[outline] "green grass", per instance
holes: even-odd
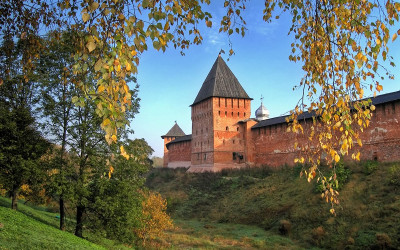
[[[42,222],[34,218],[28,216],[18,211],[15,211],[0,205],[0,221],[1,225],[0,234],[0,249],[106,249],[83,239],[79,238],[68,232],[64,232],[57,229],[52,226]],[[48,221],[52,220],[51,216],[45,212],[38,217],[44,221]]]
[[[195,220],[175,220],[176,229],[167,232],[165,237],[161,240],[159,240],[162,245],[174,249],[191,249],[196,248],[207,249],[302,249],[297,246],[288,238],[272,234],[255,226],[242,225],[238,224],[204,222],[202,222]]]
[[[270,237],[284,238],[280,234],[281,221],[286,220],[291,224],[290,234],[285,238],[295,245],[306,248],[317,247],[325,248],[352,249],[367,249],[400,248],[400,177],[400,163],[373,163],[367,162],[347,166],[350,170],[347,178],[340,190],[340,203],[336,208],[336,217],[329,213],[330,205],[320,198],[320,194],[316,192],[316,182],[309,183],[303,178],[299,178],[299,168],[286,168],[276,171],[267,168],[263,169],[251,169],[236,171],[225,171],[221,173],[188,174],[180,170],[159,169],[150,174],[147,183],[150,188],[159,192],[169,201],[168,210],[177,221],[194,220],[202,221],[206,223],[222,223],[239,224],[256,226],[267,232]],[[250,237],[251,241],[261,242]],[[327,173],[331,170],[325,169]]]
[[[0,249],[130,249],[130,248],[107,239],[102,236],[96,235],[90,232],[84,232],[84,235],[87,240],[77,237],[72,233],[74,228],[74,221],[67,218],[67,232],[59,231],[59,221],[57,213],[48,212],[46,207],[41,207],[26,205],[21,201],[18,204],[18,211],[10,210],[10,199],[0,196],[0,222],[4,225],[0,230]]]

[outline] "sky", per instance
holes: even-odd
[[[165,53],[151,49],[143,53],[140,57],[137,79],[139,86],[140,110],[131,124],[134,133],[130,138],[144,138],[154,150],[153,156],[163,157],[163,141],[160,136],[166,134],[176,121],[186,134],[191,134],[191,110],[189,106],[193,103],[207,75],[218,56],[220,50],[229,51],[229,41],[226,34],[218,32],[218,21],[223,14],[223,6],[212,5],[207,8],[213,17],[213,28],[200,28],[204,39],[201,45],[193,46],[185,51],[185,56],[181,55],[179,50],[168,48]],[[261,105],[260,97],[264,96],[263,103],[270,112],[270,117],[285,115],[289,111],[294,108],[301,96],[301,90],[293,90],[294,86],[298,84],[304,73],[301,69],[301,64],[292,62],[288,59],[291,49],[290,45],[294,40],[293,35],[288,35],[291,19],[289,15],[284,15],[279,19],[275,19],[270,23],[265,23],[262,19],[263,1],[253,1],[247,4],[244,16],[247,23],[246,37],[236,36],[230,38],[236,55],[229,57],[227,53],[221,55],[249,96],[253,99],[251,109],[253,118],[255,110]],[[400,66],[390,71],[395,75],[395,81],[384,81],[382,94],[400,90]],[[395,55],[400,55],[400,38],[392,44],[391,53]],[[214,2],[222,5],[223,1]]]

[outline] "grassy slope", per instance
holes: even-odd
[[[85,236],[89,241],[79,238],[72,234],[74,222],[67,219],[67,230],[71,232],[63,232],[58,229],[59,224],[59,220],[56,213],[47,212],[45,207],[32,207],[19,202],[18,207],[18,211],[14,211],[10,209],[10,200],[0,196],[0,221],[3,225],[0,229],[0,249],[106,249],[129,249],[126,247],[97,235],[92,235],[86,231]]]
[[[194,218],[205,221],[256,225],[266,230],[272,235],[278,236],[282,219],[290,222],[291,226],[289,238],[302,247],[316,246],[326,248],[339,248],[360,249],[388,247],[400,248],[400,181],[393,185],[393,178],[399,180],[400,172],[400,164],[383,164],[371,170],[364,165],[351,166],[352,173],[349,180],[344,186],[340,193],[341,204],[337,208],[337,217],[330,215],[329,207],[315,190],[315,184],[310,184],[298,177],[299,169],[289,169],[273,172],[266,169],[252,170],[219,174],[186,174],[181,171],[163,170],[158,170],[149,175],[148,186],[153,189],[160,191],[169,201],[169,208],[174,217],[182,219]],[[397,165],[397,172],[389,171]]]
[[[41,222],[18,211],[16,211],[0,206],[0,222],[2,223],[2,227],[0,230],[0,249],[104,249],[104,248],[83,239],[77,237],[70,233],[61,231],[47,224]]]

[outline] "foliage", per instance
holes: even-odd
[[[44,176],[45,171],[40,162],[40,158],[49,149],[49,144],[33,126],[34,120],[27,108],[21,107],[15,109],[11,109],[2,103],[0,103],[0,176],[0,182],[3,188],[6,189],[13,198],[12,206],[15,210],[16,201],[20,188],[25,184],[29,184],[30,186],[39,185]]]
[[[378,167],[378,162],[376,161],[367,161],[363,163],[364,170],[363,168],[363,170],[365,174],[370,174],[374,172]]]
[[[151,166],[151,162],[148,158],[153,151],[149,145],[142,139],[136,139],[125,141],[125,148],[127,152],[131,157],[127,161],[123,156],[119,155],[110,163],[114,166],[112,174],[108,174],[107,166],[98,169],[92,181],[89,185],[90,194],[88,198],[88,216],[91,219],[87,221],[87,226],[94,231],[104,231],[107,238],[117,240],[129,244],[136,241],[134,233],[134,229],[139,227],[142,214],[142,205],[143,195],[139,190],[143,187],[144,181],[144,175]]]
[[[151,244],[154,239],[163,235],[164,231],[173,228],[173,223],[171,219],[166,212],[167,207],[167,203],[165,199],[158,193],[152,192],[144,192],[144,200],[142,203],[142,211],[141,224],[139,228],[135,230],[136,233],[142,242],[144,246]]]
[[[389,169],[389,179],[391,184],[398,186],[400,186],[400,165],[398,164],[393,164]]]
[[[351,174],[351,170],[347,167],[344,165],[343,161],[339,161],[337,165],[336,163],[335,169],[332,169],[330,174],[323,178],[324,179],[319,179],[317,182],[316,188],[316,192],[320,193],[324,193],[323,198],[324,196],[326,200],[330,197],[326,194],[330,192],[331,192],[331,187],[334,193],[334,191],[338,191],[342,189],[344,184],[348,182]]]

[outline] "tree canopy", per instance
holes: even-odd
[[[0,18],[2,38],[23,39],[27,45],[21,59],[23,65],[24,77],[28,80],[30,72],[41,51],[45,49],[38,36],[42,35],[43,30],[74,30],[74,64],[68,70],[77,76],[91,73],[97,84],[88,85],[78,77],[74,83],[85,95],[72,97],[74,102],[83,104],[85,98],[93,98],[96,103],[96,112],[102,120],[101,127],[105,130],[107,143],[117,142],[118,138],[118,129],[129,124],[124,114],[132,107],[132,98],[127,82],[127,77],[137,73],[140,57],[150,47],[164,51],[170,46],[183,50],[202,42],[203,37],[198,26],[205,24],[208,28],[218,24],[220,32],[230,35],[238,34],[244,36],[246,32],[246,22],[242,16],[249,4],[244,0],[228,0],[221,2],[226,12],[220,20],[212,19],[212,13],[204,11],[204,6],[209,5],[211,0],[188,1],[180,0],[83,0],[73,1],[67,0],[49,1],[7,0],[0,4]],[[381,79],[392,78],[389,70],[380,63],[387,60],[394,67],[394,58],[390,55],[389,46],[400,35],[400,30],[390,29],[399,21],[400,3],[390,0],[385,2],[376,0],[354,0],[280,1],[266,0],[262,10],[264,22],[269,23],[273,17],[280,18],[275,13],[288,12],[292,17],[292,25],[289,32],[295,34],[289,59],[302,65],[304,76],[299,82],[298,87],[303,88],[303,95],[298,105],[294,108],[290,119],[292,132],[299,133],[304,131],[302,124],[298,122],[299,115],[305,112],[315,112],[315,122],[311,127],[309,137],[316,147],[310,153],[308,145],[299,145],[305,154],[296,161],[310,164],[311,168],[305,172],[309,180],[317,176],[317,167],[321,160],[321,155],[326,155],[327,164],[336,164],[357,142],[360,146],[359,134],[369,123],[373,109],[369,100],[364,100],[364,89],[382,91]],[[357,160],[360,155],[356,152],[351,156]],[[231,47],[228,54],[234,53]]]

